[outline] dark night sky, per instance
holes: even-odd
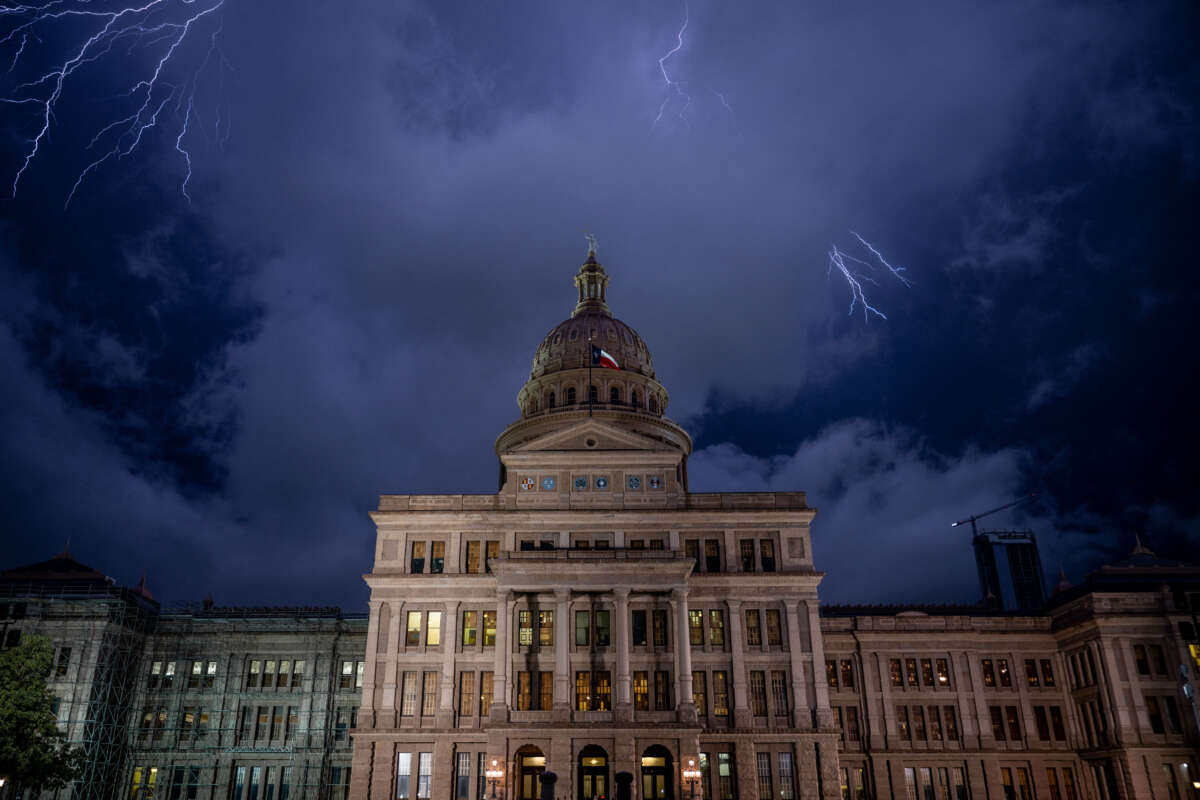
[[[381,492],[494,492],[494,438],[510,421],[537,342],[570,311],[586,230],[598,234],[614,313],[644,334],[671,399],[669,414],[694,434],[693,490],[804,489],[816,508],[814,551],[829,602],[975,601],[978,589],[967,536],[948,522],[1036,490],[1037,502],[987,521],[1037,530],[1050,583],[1060,563],[1072,579],[1130,549],[1137,532],[1162,554],[1194,560],[1200,535],[1198,368],[1198,18],[1195,3],[692,3],[683,48],[666,63],[692,99],[683,121],[658,68],[684,18],[682,3],[337,3],[224,0],[169,62],[164,80],[187,87],[219,23],[222,54],[200,71],[189,135],[192,204],[181,193],[185,162],[175,147],[186,104],[169,103],[136,150],[89,173],[66,211],[62,206],[100,128],[131,111],[126,91],[161,54],[161,44],[116,49],[67,78],[50,131],[13,197],[0,200],[0,567],[49,558],[69,536],[75,557],[129,584],[146,569],[150,588],[169,604],[213,594],[218,603],[363,604],[374,531],[367,515]],[[859,230],[912,280],[865,286],[888,320],[848,314],[848,285],[827,272],[827,250],[853,245]],[[81,36],[82,25],[48,28],[0,81],[9,99]],[[40,125],[35,105],[4,104],[0,172],[10,182]],[[20,39],[0,43],[0,63],[11,64]]]

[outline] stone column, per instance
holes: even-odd
[[[564,722],[569,721],[571,708],[570,697],[571,687],[569,657],[570,646],[568,617],[570,612],[570,590],[561,588],[555,590],[556,609],[555,640],[555,675],[553,708],[555,721]]]
[[[360,727],[366,729],[374,728],[377,702],[375,694],[375,685],[376,665],[379,659],[378,642],[379,618],[385,604],[381,601],[370,601],[365,664],[358,722]]]
[[[498,592],[497,605],[495,656],[493,676],[493,700],[490,716],[491,723],[504,722],[508,721],[508,667],[511,660],[511,649],[508,630],[513,607],[512,590],[503,589]]]
[[[677,678],[675,682],[677,702],[681,722],[691,723],[696,721],[697,715],[693,697],[691,650],[689,628],[688,590],[684,588],[677,588],[672,591],[671,604],[675,612],[674,637]]]
[[[972,722],[975,726],[975,732],[978,737],[978,747],[983,748],[995,748],[995,741],[990,722],[990,714],[987,703],[982,676],[982,666],[978,657],[973,657],[972,653],[964,651],[961,658],[966,662],[969,679],[969,691],[974,701],[974,713]],[[965,745],[966,738],[970,733],[970,728],[965,714],[962,734]]]
[[[813,724],[812,708],[808,697],[803,657],[798,600],[785,600],[785,612],[791,671],[791,683],[793,698],[793,708],[792,717],[794,727],[809,730]]]
[[[733,712],[734,726],[738,728],[751,728],[751,717],[748,702],[748,691],[743,649],[744,643],[741,615],[741,601],[737,600],[727,599],[728,617],[726,632],[732,656],[732,680],[734,695],[734,707]]]
[[[823,678],[822,670],[825,664],[823,641],[817,602],[815,598],[806,603],[808,609],[814,677],[814,685],[818,726],[822,728],[828,728],[833,726],[833,720],[829,697],[828,684]]]
[[[443,661],[441,683],[440,701],[436,719],[438,727],[447,728],[452,727],[454,716],[454,699],[456,678],[455,669],[455,657],[457,641],[457,626],[460,603],[456,601],[451,601],[444,604],[442,631],[442,643]]]
[[[614,597],[615,629],[617,650],[615,720],[625,722],[631,721],[633,716],[631,693],[630,649],[631,639],[629,601],[630,589],[621,587],[613,590]]]
[[[396,696],[398,661],[397,655],[401,646],[400,639],[401,622],[405,613],[404,602],[392,603],[392,612],[388,635],[389,651],[386,655],[384,680],[382,697],[376,723],[376,727],[391,728],[397,727],[397,713]]]

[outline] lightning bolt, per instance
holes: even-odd
[[[676,35],[676,44],[667,52],[656,60],[665,86],[665,94],[651,127],[653,132],[670,109],[682,124],[690,130],[691,122],[687,115],[694,99],[687,89],[689,82],[672,78],[667,68],[667,62],[684,48],[684,36],[690,24],[690,8],[688,2],[683,0],[684,14],[682,23]],[[712,89],[708,89],[718,100],[723,108],[732,115],[733,111],[724,94]]]
[[[35,106],[36,135],[26,141],[27,147],[11,182],[11,196],[16,197],[23,178],[35,160],[42,156],[60,117],[69,118],[69,109],[61,108],[66,82],[84,79],[79,73],[103,59],[123,58],[122,67],[133,66],[123,92],[107,101],[108,121],[101,123],[84,151],[101,146],[101,151],[79,171],[63,206],[68,207],[85,179],[108,161],[123,159],[138,150],[148,132],[165,125],[168,117],[175,126],[174,149],[181,155],[186,172],[179,189],[190,204],[188,187],[192,177],[192,155],[185,144],[194,124],[198,124],[196,94],[202,78],[216,57],[221,73],[230,68],[219,46],[225,0],[145,0],[140,4],[93,9],[90,0],[44,0],[38,3],[0,6],[0,47],[15,46],[8,74],[12,74],[31,58],[26,48],[31,38],[39,43],[68,41],[64,51],[39,54],[50,66],[39,75],[15,84],[0,103]],[[208,49],[200,62],[191,62],[190,40],[202,35],[196,31],[211,26]],[[220,141],[221,119],[218,111],[215,129]]]
[[[832,243],[828,255],[827,277],[831,277],[835,269],[843,278],[851,290],[851,299],[848,313],[853,315],[856,305],[862,304],[864,321],[869,321],[869,313],[887,321],[887,316],[868,301],[863,284],[868,283],[878,287],[879,283],[869,272],[878,273],[881,268],[894,278],[910,289],[912,284],[903,275],[907,268],[894,265],[887,261],[877,248],[852,229],[851,234],[869,254],[866,258],[873,258],[873,261],[857,257]]]

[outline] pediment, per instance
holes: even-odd
[[[522,443],[509,452],[518,453],[557,451],[597,451],[612,450],[677,452],[677,448],[636,432],[592,419],[588,419],[551,432]]]

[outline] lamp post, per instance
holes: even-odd
[[[681,771],[683,779],[689,786],[689,800],[694,800],[695,796],[695,786],[701,777],[701,772],[697,767],[694,759],[689,758],[687,767]]]
[[[503,778],[504,773],[497,760],[492,759],[490,768],[485,770],[485,777],[491,784],[491,799],[495,800],[496,796],[496,786]]]

